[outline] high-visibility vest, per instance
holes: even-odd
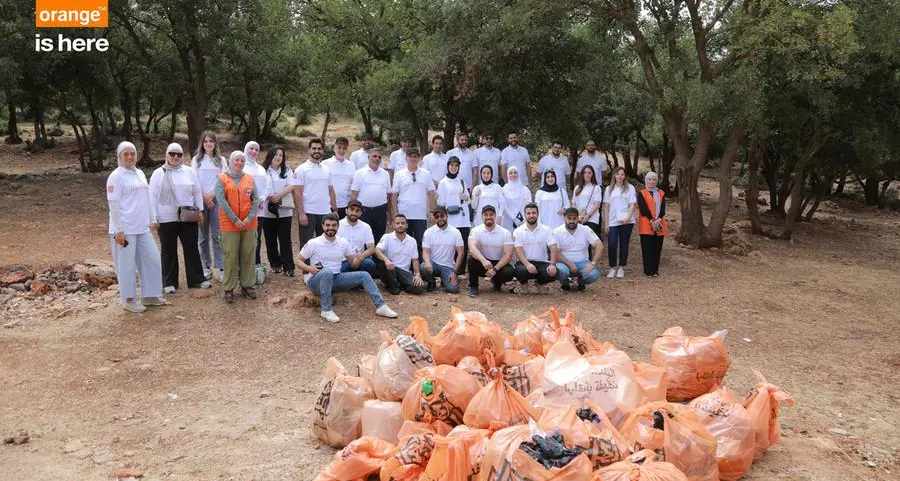
[[[651,225],[651,219],[640,214],[638,227],[640,235],[658,235],[667,236],[668,234],[667,223],[664,217],[661,222],[662,231],[654,232]],[[652,195],[648,189],[642,189],[641,194],[651,214],[655,215],[656,209],[656,203]],[[661,201],[661,202],[665,200],[665,191],[658,189]]]
[[[241,177],[239,184],[235,184],[234,180],[226,173],[220,173],[218,177],[223,185],[226,201],[233,212],[240,219],[246,218],[250,213],[253,201],[252,197],[254,186],[253,176],[245,174]],[[221,205],[219,209],[220,230],[227,232],[238,232],[244,230],[256,229],[258,220],[256,216],[242,229],[238,228],[225,213]]]

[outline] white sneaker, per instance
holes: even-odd
[[[321,311],[320,316],[328,322],[331,323],[336,323],[340,322],[340,318],[333,312],[335,311]]]
[[[203,289],[207,289],[211,287],[211,285],[210,281],[206,280],[208,281],[204,281],[199,284],[199,287]]]
[[[135,301],[131,301],[126,303],[122,304],[123,309],[130,312],[135,313],[142,313],[146,311],[147,307]]]
[[[616,274],[616,278],[620,279],[624,278],[625,274],[624,269],[621,267],[619,267]]]
[[[165,286],[164,289],[164,293],[169,294],[175,293],[176,292],[176,288],[173,286]]]
[[[145,306],[164,306],[168,303],[163,299],[159,297],[146,297],[141,299],[141,303]]]
[[[398,314],[391,309],[385,304],[384,304],[375,311],[376,315],[389,318],[397,318]]]
[[[611,279],[615,278],[617,273],[617,269],[615,268],[611,268],[608,272],[606,277],[609,279]]]
[[[212,270],[204,267],[203,272],[205,279],[210,280],[212,277]]]
[[[220,282],[220,283],[224,281],[224,269],[215,269],[213,276],[214,276],[216,281]]]

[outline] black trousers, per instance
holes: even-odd
[[[337,213],[340,219],[344,219],[346,216],[346,212],[347,208],[345,207],[341,208],[339,208],[337,209]]]
[[[661,235],[645,235],[643,233],[640,237],[643,262],[644,275],[654,275],[658,274],[661,255],[663,244],[665,237]]]
[[[402,291],[407,293],[416,295],[423,294],[426,289],[426,285],[418,286],[413,286],[413,273],[404,269],[396,268],[392,270],[388,270],[382,262],[378,262],[379,274],[382,282],[389,293],[393,295],[397,295]]]
[[[324,230],[322,224],[322,219],[327,214],[306,214],[308,221],[307,226],[300,225],[298,220],[299,242],[300,249],[310,240],[318,236],[323,234]]]
[[[266,245],[268,262],[273,269],[278,268],[282,268],[288,270],[294,270],[295,268],[292,252],[292,234],[291,229],[293,216],[276,218],[261,218]]]
[[[468,279],[470,288],[478,288],[478,278],[486,276],[486,271],[481,263],[473,257],[468,257],[468,267],[469,275]],[[504,283],[512,280],[515,276],[515,270],[512,265],[507,264],[495,274],[491,281],[495,287],[499,287]],[[492,264],[496,264],[499,260],[494,260],[488,259]]]
[[[585,225],[588,226],[602,241],[602,230],[601,225],[593,222],[586,222]],[[589,246],[589,259],[593,260],[593,246]],[[601,221],[602,223],[602,216]]]
[[[515,268],[515,278],[522,284],[526,284],[529,279],[536,279],[537,283],[541,285],[553,282],[557,278],[554,276],[550,276],[547,272],[547,268],[551,265],[547,262],[535,261],[530,262],[538,269],[536,274],[529,273],[525,265],[521,262],[517,262]]]
[[[377,244],[386,231],[387,225],[387,218],[388,206],[387,203],[376,207],[363,207],[362,215],[360,219],[369,224],[373,232],[373,236],[376,243]]]
[[[407,233],[415,239],[417,243],[418,254],[420,262],[422,261],[422,244],[424,233],[427,228],[427,220],[411,219],[407,219],[408,226]]]
[[[187,283],[189,287],[196,287],[206,280],[204,274],[198,246],[199,223],[176,222],[165,222],[159,224],[158,234],[160,241],[160,250],[163,286],[179,287],[179,265],[177,249],[180,241],[186,272]]]
[[[463,255],[463,259],[468,259],[468,254],[469,250],[468,245],[468,239],[471,228],[467,227],[457,227],[462,237],[464,250]],[[465,274],[467,270],[467,262],[463,262],[460,269],[459,275]]]
[[[257,242],[255,250],[255,264],[257,265],[261,264],[261,247],[262,243],[261,241],[263,237],[263,225],[261,221],[261,216],[256,220],[258,220],[257,231]]]

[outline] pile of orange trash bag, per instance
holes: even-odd
[[[730,366],[723,330],[708,337],[688,337],[680,327],[667,329],[652,345],[651,363],[636,361],[609,341],[600,340],[569,313],[562,315],[554,309],[517,322],[511,335],[480,312],[466,312],[453,308],[449,321],[433,336],[425,319],[415,316],[402,334],[381,333],[378,353],[363,356],[352,374],[334,357],[327,362],[313,411],[311,431],[320,441],[340,449],[315,481],[495,481],[525,480],[548,481],[734,481],[747,474],[753,462],[780,438],[778,411],[780,404],[793,405],[795,399],[754,370],[758,381],[742,401],[721,384]]]

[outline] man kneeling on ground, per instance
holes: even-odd
[[[587,226],[579,223],[579,209],[569,207],[565,211],[565,223],[552,231],[556,241],[556,255],[558,276],[562,289],[567,291],[571,289],[570,284],[570,277],[577,277],[578,290],[584,290],[586,285],[597,281],[600,277],[600,271],[595,267],[599,261],[602,250],[602,243],[598,236]],[[593,261],[589,260],[588,248],[593,247]]]
[[[418,295],[425,293],[425,283],[420,275],[417,243],[415,239],[406,233],[408,225],[405,215],[397,213],[393,220],[394,231],[383,235],[376,247],[376,255],[380,262],[380,275],[382,282],[392,295],[398,295],[402,290],[410,294]]]
[[[306,273],[304,279],[309,289],[321,297],[321,317],[329,322],[335,323],[341,320],[332,310],[333,305],[332,292],[346,291],[361,286],[372,300],[376,308],[375,314],[384,317],[395,318],[399,315],[388,307],[369,273],[364,271],[350,272],[341,272],[342,262],[351,260],[353,254],[349,242],[336,236],[339,220],[336,214],[327,214],[322,220],[323,234],[310,240],[299,252],[298,268]]]
[[[423,278],[426,282],[427,290],[431,292],[436,290],[436,279],[440,278],[442,288],[449,293],[459,293],[458,273],[462,267],[465,258],[464,247],[462,236],[458,229],[448,224],[448,212],[445,206],[439,205],[433,211],[434,224],[424,232],[422,255],[424,260],[423,269]]]

